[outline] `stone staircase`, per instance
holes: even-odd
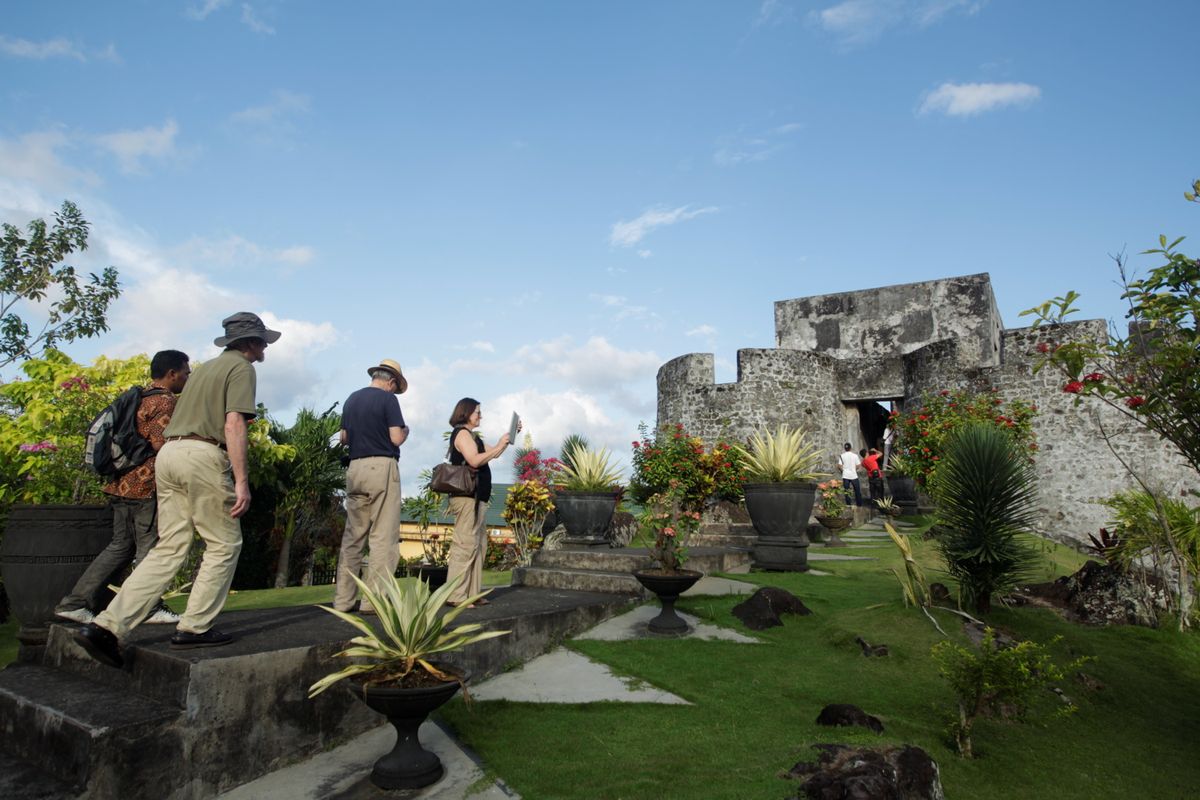
[[[355,632],[351,626],[313,606],[222,613],[216,625],[237,640],[219,648],[173,651],[167,646],[173,627],[145,625],[134,631],[125,644],[126,667],[118,670],[95,663],[70,638],[76,626],[53,624],[41,663],[19,662],[0,671],[0,797],[46,800],[197,800],[213,796],[294,761],[302,760],[381,724],[382,719],[344,689],[334,688],[310,700],[306,688],[333,669],[332,657]],[[624,595],[525,588],[494,589],[490,605],[466,611],[458,620],[512,633],[472,645],[443,659],[478,680],[540,654],[565,637],[584,631],[625,608],[634,598]]]
[[[650,567],[653,563],[648,548],[569,547],[555,550],[538,550],[531,566],[514,569],[512,580],[514,585],[610,593],[646,597],[651,596],[632,575],[633,571]],[[686,567],[708,574],[735,570],[751,563],[748,549],[720,546],[693,546],[699,534],[695,534],[689,543]]]

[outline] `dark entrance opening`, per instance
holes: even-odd
[[[881,452],[885,451],[885,439],[890,408],[892,401],[888,400],[880,401],[863,401],[856,403],[858,411],[863,440],[867,448],[876,448]]]

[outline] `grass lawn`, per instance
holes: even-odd
[[[232,592],[223,610],[231,611],[285,607],[332,603],[333,585],[290,587],[279,589],[243,590]],[[16,660],[18,647],[16,635],[19,624],[11,618],[8,623],[0,626],[0,668]],[[511,571],[498,571],[484,570],[483,580],[484,586],[508,586],[511,581]],[[187,602],[187,596],[180,596],[169,599],[168,604],[176,612],[182,612]]]
[[[816,760],[810,745],[818,742],[911,743],[925,748],[939,764],[948,798],[1191,798],[1200,784],[1200,759],[1195,728],[1200,705],[1200,635],[1133,628],[1084,628],[1067,623],[1047,610],[997,608],[988,621],[1023,638],[1045,642],[1062,635],[1052,650],[1061,662],[1085,654],[1098,658],[1083,669],[1106,685],[1092,694],[1072,680],[1062,687],[1079,705],[1078,714],[1022,724],[984,720],[975,727],[976,760],[957,758],[944,730],[954,700],[928,654],[940,637],[921,613],[903,606],[891,566],[903,571],[893,549],[868,550],[879,562],[820,562],[827,575],[755,573],[741,578],[794,591],[815,612],[811,617],[785,619],[785,626],[760,632],[761,645],[680,639],[619,642],[577,641],[569,646],[623,674],[639,678],[690,700],[689,707],[618,703],[564,705],[477,701],[470,710],[457,700],[441,713],[492,770],[528,800],[583,798],[786,798],[794,795],[796,784],[776,776],[800,760]],[[822,706],[836,702],[856,704],[883,720],[886,734],[877,736],[864,729],[823,729],[813,722]],[[679,608],[721,625],[744,630],[730,612],[739,597],[715,597],[681,600]],[[1045,579],[1071,571],[1084,559],[1067,548],[1045,545]],[[889,658],[865,659],[854,640],[856,635],[891,648]],[[959,640],[961,627],[950,614],[936,612],[943,627]],[[919,545],[919,556],[931,569],[936,560],[929,545]]]

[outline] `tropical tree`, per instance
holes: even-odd
[[[93,336],[108,330],[107,308],[120,293],[116,269],[107,266],[99,276],[92,274],[83,281],[73,266],[62,263],[70,254],[87,249],[89,226],[78,207],[66,200],[50,226],[41,218],[30,221],[26,236],[14,225],[3,223],[0,241],[0,369],[20,359],[34,358],[59,343]],[[40,327],[19,316],[21,305],[39,304],[45,318]]]
[[[946,443],[945,458],[930,486],[936,505],[937,522],[940,527],[937,545],[949,573],[960,585],[960,598],[981,613],[990,612],[992,595],[1009,589],[1032,576],[1038,560],[1037,550],[1019,537],[1033,528],[1035,520],[1036,479],[1034,469],[1026,455],[1012,439],[994,426],[983,423],[972,423],[953,434]]]
[[[273,438],[278,444],[292,449],[295,456],[280,465],[278,481],[283,490],[275,506],[275,530],[281,541],[275,573],[275,588],[287,587],[293,547],[298,530],[310,536],[316,530],[329,527],[330,514],[338,505],[345,488],[345,473],[340,461],[345,449],[336,439],[341,427],[341,417],[335,410],[336,404],[319,415],[307,408],[301,409],[291,427],[273,427]]]

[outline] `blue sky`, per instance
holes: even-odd
[[[718,380],[734,380],[737,348],[772,346],[774,300],[988,271],[1007,326],[1020,327],[1019,311],[1072,288],[1082,293],[1083,317],[1121,317],[1110,254],[1127,247],[1135,267],[1160,235],[1195,235],[1200,212],[1181,195],[1200,174],[1200,107],[1193,60],[1200,5],[1193,1],[1127,3],[948,0],[340,3],[214,0],[94,3],[15,0],[0,22],[0,218],[21,226],[72,198],[93,224],[92,246],[79,266],[116,266],[125,287],[107,336],[67,349],[78,360],[174,347],[207,358],[221,318],[235,310],[255,310],[285,332],[260,369],[260,397],[285,421],[303,404],[322,410],[366,382],[365,369],[384,356],[401,362],[412,386],[400,401],[414,432],[401,457],[405,481],[438,460],[448,412],[463,394],[484,402],[484,434],[496,435],[516,408],[538,445],[553,451],[565,433],[579,432],[627,457],[639,420],[654,424],[656,370],[666,360],[688,352],[715,352]]]

